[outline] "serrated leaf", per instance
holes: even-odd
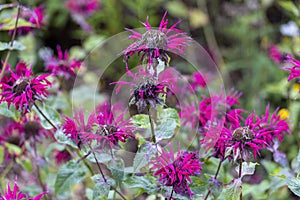
[[[257,163],[247,162],[243,162],[242,165],[242,170],[241,177],[245,176],[246,175],[252,175],[254,174],[256,165],[260,165]],[[239,166],[237,166],[236,169],[235,169],[238,174],[239,172]]]
[[[231,184],[227,186],[225,192],[225,196],[226,200],[239,200],[240,198],[240,194],[242,191],[242,182],[240,178],[239,179],[235,179]]]
[[[62,166],[58,172],[56,179],[54,188],[55,190],[55,194],[60,194],[68,190],[70,190],[71,187],[80,182],[84,179],[86,174],[86,170],[82,165],[81,163],[78,163],[74,161],[69,161],[69,162]]]
[[[287,184],[289,189],[296,195],[300,197],[300,179],[298,178],[289,178],[291,179],[287,179]]]
[[[112,175],[116,181],[120,183],[124,178],[124,166],[125,168],[124,161],[121,159],[113,159],[108,162],[108,167],[110,170],[112,174]]]
[[[0,42],[0,51],[9,50],[19,50],[21,51],[26,49],[26,48],[22,43],[18,41],[14,41],[13,46],[10,45],[10,43],[2,42]]]
[[[151,159],[156,153],[157,151],[156,146],[149,142],[145,142],[145,143],[141,145],[137,152],[135,156],[133,165],[134,169],[135,172],[140,170],[143,167],[149,163]]]
[[[42,104],[44,105],[39,107],[39,108],[48,119],[56,126],[61,124],[61,118],[59,113],[54,109],[52,107],[45,104]],[[51,124],[49,124],[49,123],[41,113],[34,107],[34,109],[36,113],[39,117],[41,120],[41,125],[46,129],[51,129],[53,128]]]
[[[157,192],[158,188],[157,187],[156,180],[154,177],[146,176],[132,176],[130,177],[124,181],[124,185],[128,188],[138,188],[145,192],[149,194],[153,194]]]
[[[14,107],[12,107],[8,108],[7,102],[3,102],[5,103],[1,103],[0,106],[0,115],[4,115],[3,116],[11,118],[15,117],[15,112],[13,111],[15,111]]]

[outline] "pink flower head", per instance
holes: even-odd
[[[41,26],[45,25],[45,17],[43,11],[44,13],[44,8],[42,7],[38,7],[31,10],[21,12],[21,18],[26,20],[27,21],[33,25],[29,26],[22,26],[17,28],[17,31],[19,35],[25,35],[32,31],[33,30],[32,28],[34,27],[40,29],[41,27]],[[11,34],[14,32],[11,29],[9,33]]]
[[[0,84],[0,88],[2,91],[0,98],[0,102],[7,102],[9,107],[12,104],[14,104],[17,110],[18,110],[24,114],[30,111],[31,108],[35,101],[35,100],[42,101],[43,98],[48,96],[48,89],[51,84],[47,79],[50,74],[45,74],[37,76],[33,76],[31,69],[20,67],[26,65],[23,63],[18,63],[15,73],[9,68],[10,74],[10,78],[8,79],[2,80]],[[22,68],[22,70],[19,69]]]
[[[291,72],[290,73],[290,74],[288,78],[288,81],[290,81],[296,78],[300,77],[300,61],[294,58],[290,55],[287,55],[286,58],[286,62],[287,62],[293,65],[293,67],[289,67],[285,69]]]
[[[71,155],[70,154],[67,150],[59,151],[55,149],[56,150],[53,150],[54,157],[56,161],[56,162],[58,165],[66,162],[70,160],[71,159]]]
[[[157,104],[162,105],[164,104],[162,95],[166,94],[166,88],[175,88],[174,80],[175,81],[174,77],[165,76],[161,76],[157,78],[149,70],[145,69],[141,66],[138,66],[138,72],[134,74],[129,70],[127,70],[127,74],[131,77],[133,81],[132,82],[118,81],[111,84],[118,84],[116,91],[118,94],[123,84],[124,85],[132,85],[132,93],[129,105],[136,105],[139,112],[142,112],[150,108],[155,108]]]
[[[202,88],[206,88],[206,81],[203,75],[203,74],[200,73],[200,72],[196,72],[192,74],[192,81],[191,86],[194,91],[195,91],[195,90],[199,85]]]
[[[161,155],[156,158],[152,163],[153,165],[152,169],[156,171],[152,174],[155,176],[160,175],[159,182],[165,186],[172,186],[175,193],[185,196],[190,197],[194,194],[190,190],[188,183],[192,183],[190,176],[200,175],[200,171],[202,170],[202,164],[199,160],[198,154],[195,152],[181,151],[178,148],[178,153],[175,159],[173,151],[171,147],[170,152],[162,150]]]
[[[105,102],[102,106],[98,108],[99,112],[96,117],[97,121],[93,124],[94,130],[93,132],[89,132],[81,133],[81,137],[84,141],[89,142],[95,140],[98,142],[103,144],[104,147],[106,142],[108,142],[111,148],[119,142],[125,142],[129,138],[134,138],[133,132],[135,128],[131,123],[130,121],[123,120],[123,113],[119,114],[119,115],[116,119],[113,114],[116,111],[113,105],[110,109],[109,103]]]
[[[260,150],[268,146],[268,143],[262,138],[270,133],[266,130],[261,128],[261,122],[259,118],[255,113],[251,113],[245,120],[241,120],[237,115],[228,116],[236,123],[232,123],[230,127],[223,127],[220,137],[217,142],[215,146],[215,156],[218,157],[225,158],[225,152],[231,152],[234,160],[242,159],[248,162],[252,155],[255,159]]]
[[[75,14],[87,17],[92,15],[94,13],[98,11],[100,7],[99,2],[98,0],[69,0],[66,4],[67,8],[70,10],[71,14]]]
[[[57,44],[57,49],[58,57],[51,57],[51,56],[43,58],[45,62],[46,68],[46,70],[50,72],[55,76],[67,79],[72,78],[70,77],[74,78],[76,75],[77,70],[79,69],[82,63],[82,62],[75,59],[76,58],[69,59],[69,55],[67,50],[63,52],[61,49],[62,48],[58,45]]]
[[[125,49],[123,53],[126,58],[126,64],[129,57],[133,56],[135,53],[142,54],[141,60],[146,56],[146,58],[149,64],[153,63],[153,59],[157,59],[160,58],[163,62],[168,63],[168,58],[167,51],[170,51],[176,54],[184,54],[185,49],[186,45],[192,40],[186,36],[186,33],[184,33],[180,30],[175,27],[181,22],[179,21],[177,22],[169,28],[167,28],[168,20],[165,19],[167,13],[166,11],[163,17],[158,28],[159,29],[153,29],[149,23],[147,18],[145,23],[141,23],[146,27],[146,32],[142,34],[135,31],[131,29],[125,29],[130,31],[133,34],[128,38],[133,40],[134,38],[135,42]]]
[[[279,51],[278,47],[274,45],[271,45],[269,49],[269,56],[273,62],[278,63],[282,63],[286,58],[286,54]]]
[[[93,126],[96,121],[96,117],[94,113],[91,113],[86,123],[85,121],[84,114],[83,110],[77,110],[79,111],[74,111],[73,118],[75,119],[72,119],[66,116],[63,125],[63,132],[71,138],[78,146],[80,149],[82,142],[81,135],[86,133],[90,133],[93,129]]]
[[[276,138],[281,142],[283,141],[285,132],[286,133],[289,134],[291,134],[290,128],[286,120],[280,118],[280,116],[278,113],[279,108],[276,109],[273,113],[274,114],[270,114],[269,109],[269,104],[266,108],[265,114],[260,118],[260,121],[261,125],[260,129],[265,131],[268,132],[268,135],[263,135],[263,139],[270,144],[270,145],[274,143],[275,138]]]
[[[43,192],[36,196],[31,198],[27,197],[28,196],[20,191],[16,181],[14,183],[13,189],[11,188],[9,183],[7,183],[7,188],[5,192],[4,190],[4,193],[0,199],[1,200],[20,200],[24,199],[31,200],[39,200],[48,192]]]

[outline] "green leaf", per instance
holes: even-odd
[[[66,191],[70,190],[71,187],[80,182],[85,178],[86,170],[82,165],[81,163],[77,163],[76,161],[69,161],[69,162],[62,166],[59,171],[57,175],[54,188],[55,190],[55,194],[60,194]]]
[[[9,18],[1,19],[0,17],[0,25],[1,23],[0,30],[6,31],[11,30],[13,30],[15,27],[15,23],[16,19],[12,17],[13,18]],[[18,22],[18,26],[16,27],[35,27],[35,25],[21,18],[19,18]]]
[[[133,165],[134,169],[135,172],[140,170],[140,169],[146,165],[150,162],[152,157],[156,154],[157,150],[156,146],[149,142],[145,142],[145,143],[141,145],[137,152],[135,156]]]
[[[285,10],[288,12],[286,13],[291,13],[295,16],[299,16],[299,10],[296,6],[292,1],[280,1],[278,2],[281,7]]]
[[[124,178],[124,161],[121,159],[113,159],[108,162],[108,167],[110,170],[112,174],[112,175],[116,181],[120,183]]]
[[[1,42],[0,43],[0,51],[9,50],[19,50],[21,51],[26,49],[26,48],[21,42],[15,41],[14,42],[12,47],[10,44],[11,43]]]
[[[0,115],[4,115],[3,116],[11,118],[15,117],[15,112],[13,111],[15,111],[14,107],[12,107],[8,108],[7,102],[3,102],[5,103],[1,103],[0,106]]]
[[[9,143],[5,143],[5,145],[3,146],[7,147],[9,154],[16,155],[21,155],[22,151],[20,147],[16,145]]]
[[[134,115],[131,119],[132,124],[138,127],[146,129],[151,127],[150,126],[149,116],[144,114],[137,114],[139,115]]]
[[[158,190],[157,183],[156,185],[156,180],[154,177],[148,176],[132,176],[130,177],[124,181],[124,185],[128,188],[137,188],[144,192],[144,191],[149,194],[155,194]]]
[[[296,195],[300,197],[300,179],[298,178],[291,178],[287,179],[287,184],[289,189]]]
[[[23,159],[21,160],[20,158],[16,158],[16,162],[20,165],[21,165],[23,169],[24,169],[28,172],[32,172],[32,163],[30,159],[28,158],[27,157],[24,161]]]
[[[74,141],[65,134],[62,130],[58,129],[54,135],[54,136],[57,141],[58,142],[64,144],[66,144],[72,146],[72,147],[77,149],[78,147]]]
[[[243,162],[242,165],[242,170],[241,177],[245,176],[246,175],[252,175],[254,174],[256,165],[260,165],[257,163],[247,162]],[[235,169],[238,174],[239,172],[239,166],[237,166],[236,169]]]
[[[48,119],[56,126],[61,124],[61,121],[60,114],[54,109],[52,107],[45,104],[42,104],[44,105],[39,107],[39,108]],[[51,129],[53,128],[51,124],[48,123],[48,122],[42,114],[34,107],[34,109],[36,113],[39,117],[41,120],[41,125],[46,129]]]
[[[109,184],[101,183],[96,183],[93,189],[93,198],[91,199],[96,200],[101,200],[105,197],[109,197],[108,196],[110,190],[110,186]]]
[[[240,177],[239,179],[235,179],[231,184],[227,186],[225,192],[225,196],[226,200],[239,200],[240,198],[240,194],[242,191],[242,182]]]
[[[177,110],[172,108],[165,108],[167,109],[163,109],[159,115],[159,124],[155,129],[155,134],[156,138],[158,141],[164,139],[170,139],[175,134],[176,128],[178,128],[180,125],[180,119]]]

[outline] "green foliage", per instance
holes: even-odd
[[[69,190],[70,190],[71,187],[80,182],[86,177],[86,170],[82,164],[75,161],[69,161],[69,162],[62,166],[59,170],[56,178],[55,185],[55,191],[54,191],[56,195],[61,194]]]
[[[14,41],[13,46],[12,44],[12,47],[10,43],[2,42],[0,42],[0,51],[9,50],[17,50],[21,51],[26,49],[26,45],[25,47],[21,42],[17,41]]]
[[[298,178],[288,178],[287,181],[288,188],[296,195],[300,197],[300,179]]]
[[[227,186],[226,185],[225,192],[225,199],[228,200],[239,200],[240,198],[240,194],[242,191],[242,183],[241,179],[234,179],[232,183]]]
[[[147,165],[155,155],[157,153],[157,149],[156,145],[153,144],[149,142],[146,142],[140,146],[135,156],[133,165],[134,169],[134,172],[140,171],[143,167]]]
[[[157,186],[156,179],[152,176],[130,176],[124,181],[124,185],[129,188],[134,189],[140,190],[139,191],[138,193],[140,194],[144,192],[145,192],[148,194],[154,194],[158,192],[158,188]]]
[[[0,104],[0,114],[6,117],[13,118],[14,118],[16,114],[16,110],[11,106],[9,109],[8,106],[7,102],[4,102]]]
[[[123,181],[124,177],[124,161],[121,159],[117,159],[115,158],[111,160],[108,163],[108,167],[110,170],[112,174],[112,175],[117,183],[121,183]]]
[[[44,104],[41,106],[39,106],[39,108],[46,117],[56,126],[61,124],[61,117],[59,113],[54,109],[51,106]],[[34,107],[34,109],[36,113],[39,117],[41,121],[41,125],[46,129],[53,129],[52,125],[48,122],[42,114]]]

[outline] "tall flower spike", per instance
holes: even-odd
[[[51,84],[47,79],[50,74],[43,74],[38,76],[34,76],[31,69],[24,68],[25,64],[23,63],[18,63],[16,67],[16,71],[14,73],[10,68],[9,70],[10,74],[10,78],[2,80],[0,84],[0,88],[2,92],[0,96],[0,102],[7,102],[9,107],[12,104],[14,104],[17,110],[18,110],[24,114],[30,111],[31,108],[35,101],[36,100],[41,101],[48,96],[48,89]],[[19,69],[22,68],[22,70]]]
[[[136,53],[141,54],[141,59],[146,59],[147,63],[152,64],[153,60],[159,59],[168,64],[168,59],[167,50],[176,54],[184,54],[186,46],[191,40],[190,38],[186,36],[186,33],[184,33],[180,30],[175,27],[181,22],[179,21],[177,22],[169,28],[167,28],[168,23],[168,19],[165,19],[167,12],[165,12],[158,28],[159,29],[153,29],[149,23],[148,16],[145,23],[141,23],[146,27],[146,32],[142,34],[135,31],[131,29],[126,29],[133,34],[128,38],[136,41],[128,47],[123,51],[126,61],[126,67],[128,67],[128,58],[132,56]]]
[[[174,157],[174,153],[171,146],[170,152],[165,152],[167,151],[162,150],[161,155],[157,156],[157,158],[152,162],[153,166],[152,169],[156,171],[152,174],[155,176],[160,176],[159,181],[162,185],[167,186],[172,186],[175,193],[185,196],[190,198],[193,194],[189,187],[188,183],[192,183],[190,176],[195,176],[200,175],[200,171],[202,170],[201,164],[202,165],[196,152],[180,151],[179,147],[176,158]]]

